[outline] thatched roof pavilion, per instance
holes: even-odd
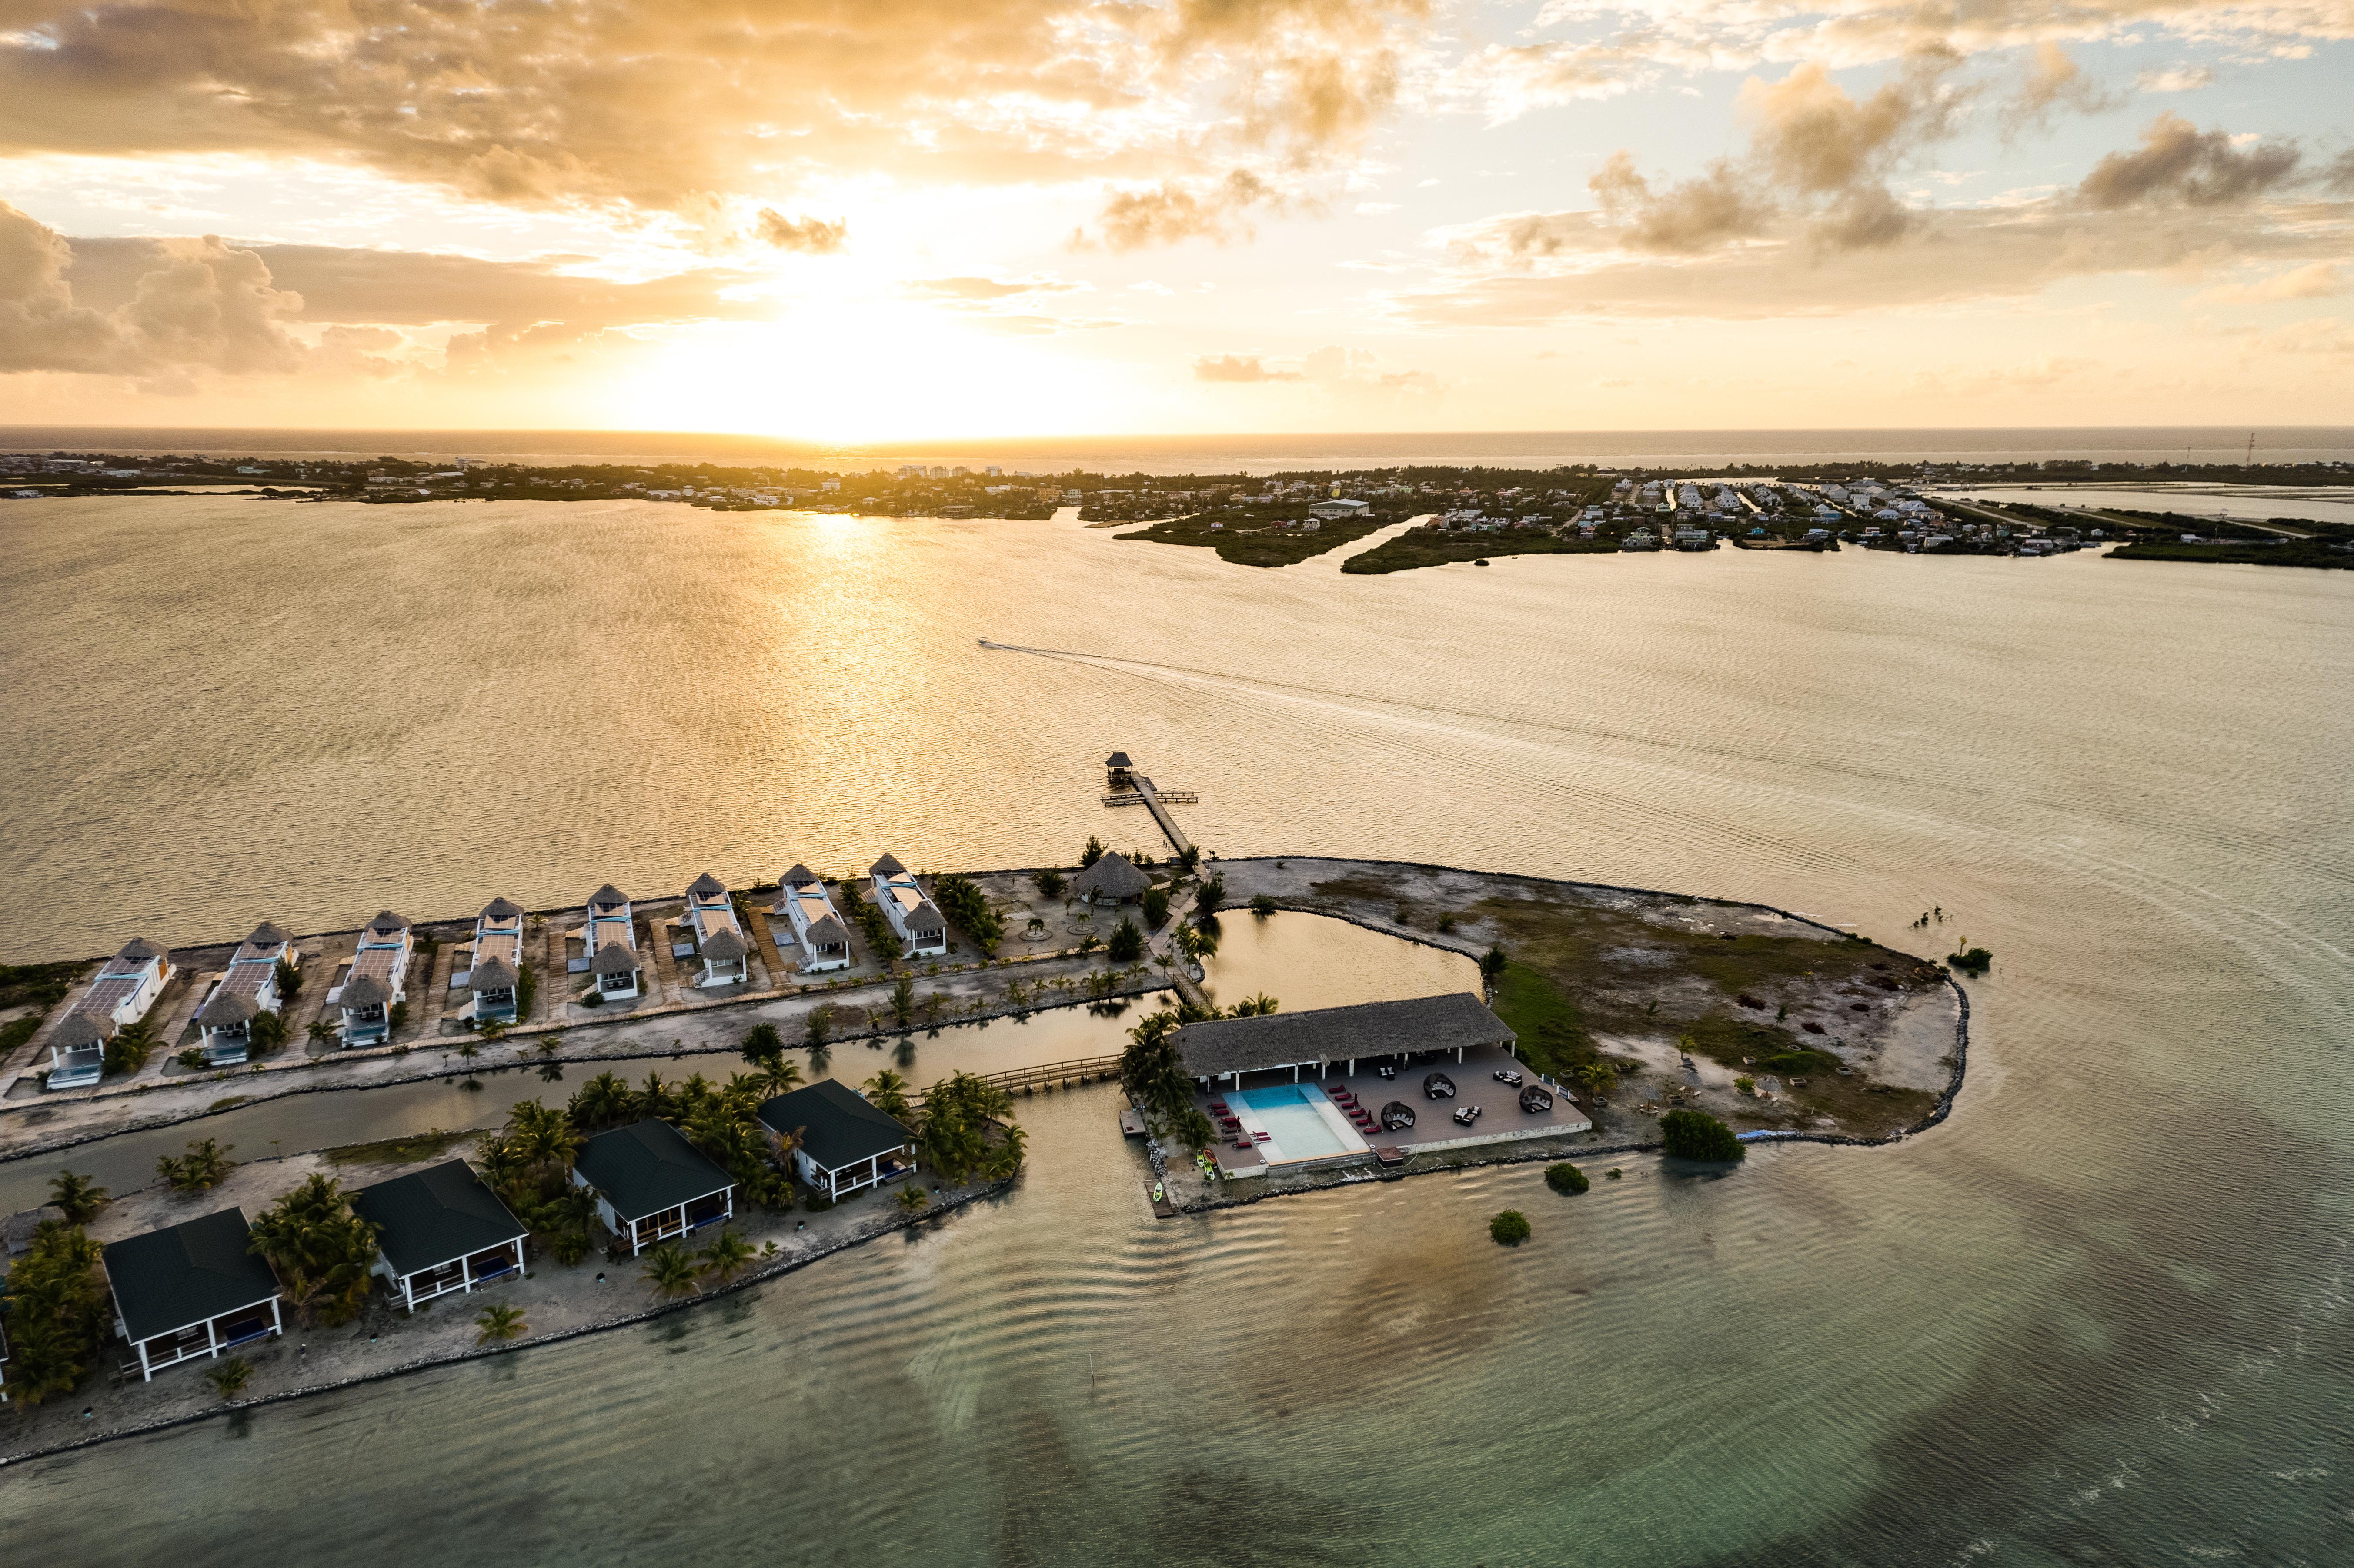
[[[1107,853],[1072,879],[1068,888],[1073,896],[1090,903],[1117,905],[1140,899],[1151,885],[1150,878],[1119,853]]]

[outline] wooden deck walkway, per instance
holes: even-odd
[[[1096,1080],[1118,1077],[1121,1057],[1115,1054],[1027,1066],[999,1073],[981,1075],[986,1082],[1012,1092],[1030,1093],[1040,1089],[1074,1086]],[[921,1106],[925,1096],[921,1090],[909,1096],[911,1105]]]
[[[1177,853],[1182,855],[1193,847],[1191,842],[1173,821],[1150,779],[1140,774],[1132,775],[1136,790]]]

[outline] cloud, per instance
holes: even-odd
[[[2241,203],[2280,186],[2297,172],[2302,154],[2294,143],[2264,140],[2241,150],[2231,134],[2219,129],[2200,132],[2190,122],[2168,111],[2160,113],[2144,131],[2139,149],[2105,154],[2079,185],[2078,195],[2094,207],[2115,208],[2141,203],[2171,201],[2200,207]]]
[[[1947,83],[1960,58],[1946,50],[1915,55],[1892,78],[1861,101],[1850,95],[1818,64],[1802,64],[1778,80],[1749,79],[1740,91],[1739,107],[1751,136],[1741,158],[1713,161],[1700,176],[1656,187],[1624,150],[1613,154],[1588,182],[1617,241],[1633,249],[1686,255],[1759,235],[1785,212],[1812,215],[1811,239],[1823,249],[1844,250],[1890,245],[1914,230],[1919,217],[1890,193],[1884,181],[1912,154],[1951,134],[1966,94]]]
[[[790,220],[772,208],[762,207],[758,217],[755,230],[758,239],[776,249],[815,255],[832,254],[842,249],[846,237],[846,223],[841,219],[829,222],[807,217]]]
[[[2004,109],[2005,129],[2010,133],[2048,125],[2056,111],[2064,109],[2084,113],[2096,113],[2117,106],[2121,100],[2101,90],[2059,43],[2045,39],[2032,50],[2023,81]]]
[[[1200,381],[1218,383],[1237,383],[1297,382],[1306,378],[1301,371],[1269,368],[1258,355],[1223,355],[1196,357],[1193,362],[1193,377]]]
[[[633,282],[569,271],[588,259],[565,255],[525,261],[496,261],[454,254],[320,246],[264,244],[243,248],[259,260],[276,286],[298,295],[291,319],[357,324],[422,325],[446,323],[500,324],[519,329],[545,322],[590,331],[616,325],[751,317],[768,313],[766,303],[726,298],[727,291],[752,280],[753,274],[705,268]],[[77,299],[104,311],[128,301],[138,281],[184,241],[84,238],[72,240],[69,281]]]
[[[1726,240],[1760,234],[1776,215],[1771,202],[1752,189],[1730,162],[1715,162],[1703,175],[1658,190],[1636,168],[1631,154],[1623,150],[1612,155],[1588,182],[1617,241],[1632,249],[1652,252],[1693,253]],[[1514,226],[1509,240],[1516,251],[1548,254],[1568,242],[1578,228],[1548,217]]]
[[[2354,206],[2318,203],[2245,208],[2136,207],[2098,211],[2062,195],[2019,206],[1940,212],[1903,244],[1827,254],[1815,244],[1807,221],[1788,214],[1772,220],[1745,242],[1697,254],[1653,254],[1624,245],[1589,212],[1502,214],[1431,234],[1448,259],[1447,269],[1431,282],[1384,296],[1389,311],[1405,324],[1437,328],[1533,326],[1578,316],[1736,320],[1833,315],[2030,295],[2074,277],[2210,270],[2241,261],[2286,268],[2342,258],[2354,245]]]
[[[907,292],[964,302],[984,302],[1045,292],[1068,291],[1080,285],[1053,278],[1005,280],[967,276],[913,281],[905,285]]]
[[[1097,216],[1103,243],[1115,252],[1177,243],[1203,237],[1222,244],[1254,233],[1245,216],[1253,207],[1270,206],[1280,211],[1284,206],[1276,189],[1252,172],[1237,168],[1214,185],[1193,186],[1172,181],[1147,189],[1114,191]],[[1081,232],[1073,236],[1072,248],[1083,249],[1093,243]]]
[[[2204,67],[2177,66],[2164,69],[2144,70],[2137,76],[2136,86],[2139,91],[2151,94],[2167,94],[2194,91],[2211,85],[2215,80],[2215,72]]]
[[[0,202],[0,373],[42,370],[150,376],[203,368],[235,374],[289,371],[300,366],[307,350],[285,328],[304,304],[299,295],[274,287],[270,270],[253,250],[231,249],[217,237],[158,241],[150,266],[131,281],[126,299],[103,311],[76,298],[68,278],[74,249],[63,237],[13,207]]]
[[[2249,285],[2222,285],[2196,296],[2200,302],[2223,303],[2257,303],[2332,296],[2346,291],[2350,283],[2336,262],[2316,261],[2275,274]]]

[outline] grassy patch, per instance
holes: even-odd
[[[447,1152],[453,1145],[480,1136],[474,1132],[433,1130],[426,1133],[408,1135],[370,1142],[333,1148],[323,1151],[328,1163],[337,1166],[411,1162],[428,1160]]]
[[[1808,1071],[1804,1065],[1790,1070],[1767,1065],[1776,1059],[1794,1056],[1805,1059],[1822,1056],[1825,1070],[1835,1070],[1835,1060],[1826,1054],[1809,1051],[1786,1029],[1724,1013],[1712,1013],[1690,1023],[1684,1036],[1699,1053],[1722,1065],[1738,1068],[1750,1064],[1764,1071]]]
[[[1566,539],[1535,530],[1511,530],[1491,534],[1465,535],[1417,529],[1397,536],[1343,563],[1341,569],[1347,574],[1377,575],[1479,559],[1525,555],[1618,553],[1616,539]]]
[[[1276,517],[1288,514],[1286,509],[1271,507],[1204,514],[1164,521],[1143,530],[1116,535],[1119,539],[1214,548],[1222,560],[1248,567],[1273,567],[1295,564],[1359,539],[1411,514],[1382,514],[1379,510],[1356,521],[1328,521],[1314,532],[1275,526]]]
[[[0,1060],[4,1060],[28,1040],[40,1025],[44,1014],[33,1013],[12,1021],[0,1029]]]
[[[207,1113],[218,1113],[249,1102],[254,1097],[239,1095],[223,1097],[213,1102],[207,1107]]]
[[[1596,1052],[1577,1005],[1543,973],[1524,963],[1510,962],[1497,982],[1496,1012],[1519,1038],[1519,1054],[1530,1066],[1558,1078],[1592,1060]]]
[[[2354,567],[2354,555],[2317,541],[2286,541],[2272,546],[2228,543],[2136,542],[2110,550],[2107,558],[2121,560],[2158,560],[2347,569]]]
[[[22,965],[0,965],[0,1006],[11,1006],[36,1001],[46,1007],[53,1006],[64,998],[77,974],[89,965],[83,959]]]

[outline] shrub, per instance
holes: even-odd
[[[1111,962],[1118,964],[1130,964],[1140,959],[1144,949],[1144,935],[1132,920],[1124,916],[1107,944],[1107,952]]]
[[[588,1008],[602,1007],[605,1000],[600,991],[593,986],[577,998],[578,1004]]]
[[[754,1026],[745,1036],[741,1048],[741,1054],[744,1060],[755,1065],[765,1065],[770,1059],[781,1056],[783,1045],[779,1033],[773,1023],[764,1022]]]
[[[1491,1238],[1500,1245],[1515,1247],[1529,1239],[1532,1233],[1531,1224],[1521,1211],[1508,1209],[1500,1213],[1491,1219],[1490,1228]]]
[[[1744,1096],[1755,1095],[1756,1086],[1754,1078],[1743,1075],[1734,1079],[1734,1086],[1739,1093]]]
[[[1034,874],[1033,880],[1042,896],[1051,900],[1061,896],[1066,885],[1066,880],[1058,870],[1047,869]]]
[[[1456,927],[1458,923],[1457,918],[1452,913],[1441,915],[1436,924],[1436,929],[1442,934],[1451,933]]]
[[[1250,902],[1250,909],[1255,917],[1263,918],[1270,916],[1277,911],[1277,904],[1270,895],[1263,894],[1254,896]]]
[[[396,1031],[405,1027],[408,1023],[409,1013],[408,1003],[405,1000],[394,1004],[390,1011],[388,1022],[391,1030]]]
[[[1673,1157],[1701,1161],[1727,1162],[1744,1160],[1746,1150],[1724,1123],[1704,1113],[1681,1109],[1670,1111],[1660,1119],[1665,1152]]]
[[[1546,1183],[1554,1192],[1567,1195],[1585,1192],[1590,1185],[1589,1178],[1572,1162],[1560,1162],[1548,1167],[1545,1175]]]
[[[111,1314],[107,1292],[99,1274],[100,1246],[75,1225],[48,1220],[37,1227],[30,1249],[13,1265],[0,1305],[5,1307],[11,1360],[4,1365],[9,1394],[30,1406],[53,1394],[72,1391],[97,1353]]]
[[[233,1357],[209,1369],[206,1374],[206,1380],[225,1402],[233,1400],[248,1386],[253,1369],[242,1357]]]
[[[1105,851],[1097,837],[1090,835],[1078,858],[1078,867],[1083,870],[1090,867],[1102,857]]]
[[[1003,918],[991,909],[981,890],[965,876],[952,874],[937,879],[933,899],[941,911],[972,938],[984,954],[992,952],[1003,938]]]
[[[1491,987],[1504,972],[1510,959],[1500,946],[1492,946],[1480,959],[1479,965],[1483,978]]]
[[[274,967],[274,976],[277,989],[281,998],[291,999],[300,991],[302,978],[300,967],[290,961],[281,959]]]
[[[248,1024],[248,1038],[250,1054],[256,1056],[268,1056],[275,1054],[283,1047],[290,1036],[290,1028],[281,1013],[263,1011],[254,1014]]]
[[[198,1047],[189,1047],[178,1053],[175,1059],[183,1067],[191,1071],[200,1070],[205,1065],[202,1049]]]
[[[209,1138],[187,1142],[188,1154],[178,1158],[167,1156],[159,1158],[156,1168],[158,1176],[179,1193],[193,1194],[208,1191],[224,1180],[235,1163],[226,1157],[234,1145],[222,1146]]]
[[[531,1015],[535,1005],[538,981],[535,968],[526,961],[520,968],[514,991],[517,1022],[527,1022]]]
[[[1989,950],[1982,947],[1959,949],[1946,959],[1947,966],[1956,971],[1975,976],[1982,976],[1990,969],[1992,956]]]
[[[1157,929],[1167,922],[1171,900],[1167,890],[1160,886],[1154,886],[1147,890],[1142,899],[1142,912],[1148,927]]]
[[[1800,1050],[1783,1053],[1763,1059],[1757,1065],[1766,1071],[1791,1076],[1797,1076],[1818,1073],[1835,1072],[1839,1063],[1837,1057],[1829,1053],[1810,1050]]]
[[[153,1027],[143,1019],[122,1025],[103,1045],[102,1072],[109,1076],[135,1073],[145,1065],[156,1044]]]

